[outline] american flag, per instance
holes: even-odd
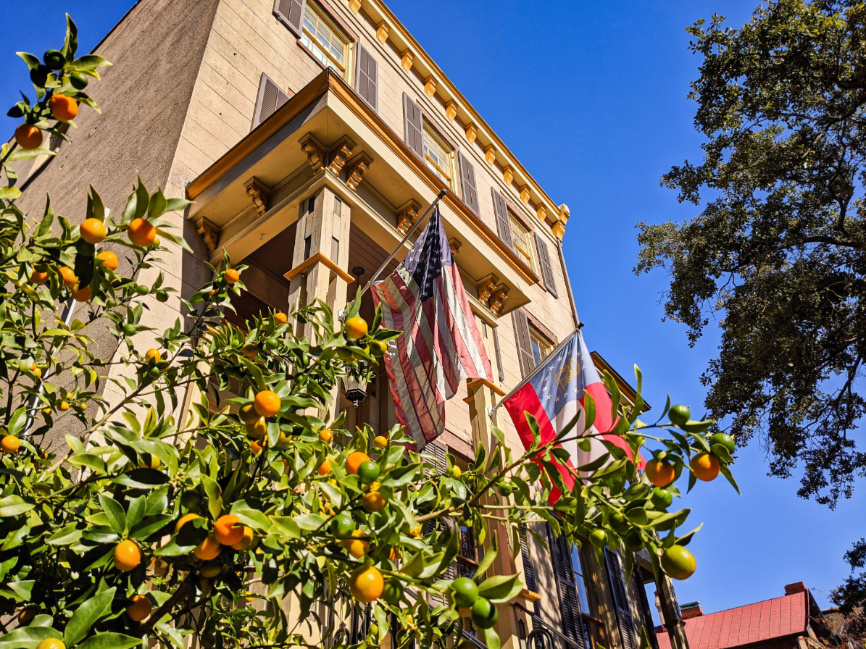
[[[418,451],[445,431],[444,401],[454,396],[461,381],[467,378],[492,378],[491,367],[465,293],[459,271],[454,261],[439,212],[437,207],[430,221],[405,259],[386,279],[372,286],[374,301],[382,307],[384,325],[388,328],[404,332],[389,347],[385,360],[397,416],[409,435],[414,437]]]

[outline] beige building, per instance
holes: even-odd
[[[148,187],[162,186],[167,196],[187,195],[195,203],[175,220],[195,252],[162,254],[169,282],[186,297],[210,278],[205,262],[220,263],[226,250],[234,262],[250,265],[243,278],[249,290],[237,303],[238,320],[268,308],[287,310],[298,303],[322,298],[338,310],[371,275],[442,188],[449,190],[440,209],[493,369],[493,380],[470,381],[446,407],[447,429],[437,446],[466,463],[478,444],[491,444],[489,407],[516,384],[579,323],[560,246],[570,217],[568,207],[556,204],[381,0],[226,0],[140,0],[96,49],[114,64],[92,91],[104,115],[83,111],[71,143],[57,144],[59,155],[26,171],[29,201],[51,192],[57,211],[81,219],[87,180],[97,188],[107,205],[120,206],[139,174]],[[619,557],[609,552],[605,565],[598,565],[593,552],[577,550],[538,527],[547,549],[529,534],[516,563],[504,558],[496,568],[504,573],[522,571],[528,589],[500,612],[499,630],[505,646],[568,649],[637,649],[644,627],[654,644],[653,623],[644,583],[653,581],[646,567],[627,580]],[[383,371],[356,409],[344,398],[351,415],[348,427],[363,422],[385,430],[397,421]],[[686,644],[669,580],[648,588],[659,593],[673,645],[680,649]],[[177,297],[165,303],[151,302],[143,323],[163,329],[178,316]],[[479,552],[468,529],[463,531],[463,552],[454,572],[472,571]],[[501,409],[497,422],[515,449],[522,448],[515,430]],[[110,358],[112,336],[97,334],[98,354]],[[353,635],[363,630],[362,610],[345,631]],[[372,314],[372,300],[367,294],[361,315]],[[107,398],[120,396],[108,386]]]

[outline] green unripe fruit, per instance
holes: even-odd
[[[122,326],[123,333],[127,336],[131,336],[135,334],[137,330],[137,328],[134,324],[128,323]]]
[[[378,478],[380,474],[380,469],[377,463],[373,461],[364,461],[358,468],[357,474],[361,483],[364,484],[370,484]]]
[[[617,533],[621,534],[625,532],[629,527],[629,523],[625,516],[617,513],[610,517],[610,525]]]
[[[592,545],[598,548],[602,548],[606,546],[608,542],[608,535],[604,530],[596,529],[590,534],[589,539]]]
[[[731,453],[735,452],[736,446],[735,439],[731,435],[724,433],[716,433],[711,437],[710,442],[711,445],[720,445],[726,448]]]
[[[672,504],[673,497],[670,491],[664,488],[656,487],[652,491],[651,501],[654,506],[661,509],[666,508]]]
[[[626,548],[634,552],[638,551],[642,548],[643,544],[642,539],[640,535],[637,531],[629,532],[623,539]]]
[[[355,529],[355,523],[351,516],[347,513],[342,513],[334,518],[331,523],[331,531],[334,536],[339,539],[346,539],[351,537]]]
[[[472,606],[478,598],[478,588],[475,582],[471,579],[467,577],[461,577],[454,580],[451,587],[453,592],[453,597],[455,605],[459,608],[468,608]]]
[[[487,599],[482,597],[478,597],[473,604],[470,611],[472,623],[477,627],[483,629],[491,628],[496,624],[498,617],[498,612],[495,606]]]
[[[77,90],[82,90],[86,88],[89,81],[87,76],[81,73],[76,73],[69,75],[69,81],[73,88]]]
[[[679,427],[684,426],[690,419],[690,410],[687,406],[679,405],[673,405],[668,412],[668,417],[673,424]]]
[[[514,491],[514,486],[512,482],[506,479],[502,479],[497,482],[497,489],[500,494],[505,497],[511,495]]]
[[[201,497],[198,492],[190,490],[183,493],[181,497],[181,505],[188,510],[192,512],[198,512],[201,502]]]
[[[51,49],[45,52],[43,56],[43,60],[48,68],[55,70],[61,69],[65,64],[65,58],[60,51]]]
[[[157,367],[153,367],[148,370],[148,375],[152,378],[154,379],[158,378],[161,374],[161,370]]]

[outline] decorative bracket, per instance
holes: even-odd
[[[308,133],[301,138],[300,143],[302,149],[307,156],[307,160],[314,172],[317,172],[323,168],[324,160],[324,153],[326,149],[311,133]]]
[[[476,286],[478,293],[478,300],[483,304],[489,308],[489,300],[493,294],[500,280],[495,274],[489,274],[478,282]]]
[[[202,216],[195,219],[196,231],[200,236],[208,252],[214,252],[218,244],[221,232],[220,228]]]
[[[509,288],[503,284],[497,287],[493,294],[491,295],[489,303],[491,312],[498,317],[501,314],[505,304],[509,290]]]
[[[330,154],[331,160],[328,169],[338,176],[347,160],[351,155],[356,145],[354,141],[343,135],[330,149]]]
[[[451,237],[448,241],[452,254],[455,257],[459,255],[460,248],[463,246],[462,242],[455,237]]]
[[[269,207],[270,190],[256,178],[252,177],[244,185],[247,193],[250,197],[258,215],[263,216]]]
[[[352,191],[355,192],[364,175],[371,165],[373,161],[367,154],[362,152],[351,161],[347,168],[346,186]]]
[[[411,199],[398,209],[397,218],[397,228],[399,232],[405,236],[408,232],[412,225],[416,222],[419,217],[421,207],[419,203],[413,199]]]

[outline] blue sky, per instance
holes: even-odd
[[[388,5],[550,195],[572,209],[564,246],[586,341],[627,377],[636,362],[643,370],[649,403],[663,406],[666,393],[701,414],[705,392],[698,380],[719,343],[713,332],[689,349],[683,326],[664,321],[660,297],[667,284],[663,272],[635,278],[632,271],[637,255],[635,223],[686,219],[697,212],[693,206],[677,204],[674,192],[659,187],[659,177],[672,165],[698,156],[700,140],[692,125],[694,105],[686,99],[689,81],[696,78],[699,60],[689,52],[686,26],[715,12],[727,16],[733,26],[746,21],[757,0],[585,2],[569,0],[441,0],[433,5],[412,0],[390,0]],[[834,511],[796,497],[797,481],[767,478],[764,450],[755,442],[739,452],[734,470],[743,492],[741,498],[722,480],[698,488],[685,498],[694,522],[705,525],[690,546],[699,564],[694,577],[675,586],[681,602],[699,600],[709,612],[783,595],[785,584],[804,580],[821,606],[827,606],[829,591],[849,574],[841,557],[855,539],[866,534],[866,484]],[[68,10],[79,24],[82,52],[93,46],[132,3],[128,0],[4,0],[0,5],[0,23],[25,27],[0,33],[0,62],[8,71],[0,80],[0,97],[6,106],[16,101],[18,88],[31,90],[24,66],[13,52],[22,49],[39,54],[63,42],[63,12]],[[4,116],[1,123],[11,132],[15,124]]]

